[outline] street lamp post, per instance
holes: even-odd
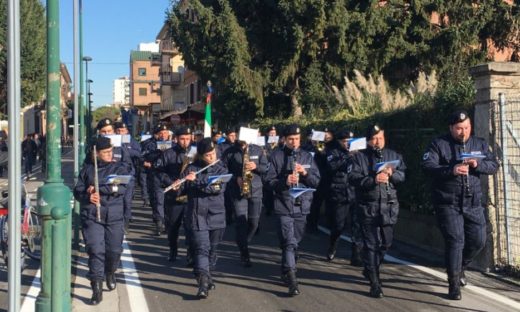
[[[71,210],[70,201],[72,197],[70,190],[63,182],[61,174],[62,165],[61,158],[61,127],[57,126],[60,122],[60,82],[59,23],[59,0],[47,0],[47,108],[47,142],[46,147],[47,171],[45,184],[38,188],[37,197],[38,211],[42,221],[41,289],[36,301],[36,312],[58,312],[71,310],[70,286],[71,268]]]
[[[85,80],[81,82],[81,86],[83,87],[81,94],[83,95],[82,100],[82,116],[84,124],[87,129],[84,129],[83,136],[87,135],[87,147],[91,136],[91,126],[89,122],[90,118],[90,109],[87,113],[87,107],[86,98],[84,90],[84,86],[88,87],[88,62],[92,62],[92,58],[89,56],[83,56],[82,59],[85,63],[85,74],[84,78]],[[89,92],[87,89],[87,93]]]
[[[93,94],[91,91],[91,82],[92,84],[94,80],[88,79],[88,75],[87,77],[87,95],[88,107],[87,105],[88,111],[88,115],[86,116],[88,128],[87,132],[89,139],[93,137],[92,130],[92,102],[91,98]]]

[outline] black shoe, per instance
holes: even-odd
[[[116,283],[116,278],[115,273],[110,273],[106,275],[106,282],[107,288],[111,291],[115,289],[117,284]]]
[[[460,276],[454,276],[449,278],[448,279],[449,283],[449,287],[448,298],[451,300],[461,300],[460,281]]]
[[[215,282],[214,284],[211,274],[208,278],[208,290],[215,290],[216,288]]]
[[[289,296],[296,296],[300,294],[299,288],[298,287],[298,283],[296,277],[295,271],[289,271],[286,275],[288,287],[288,292]]]
[[[168,260],[170,262],[175,262],[177,258],[177,249],[175,248],[170,248]]]
[[[208,297],[209,293],[209,287],[208,276],[204,275],[200,275],[198,278],[198,284],[199,288],[197,293],[197,297],[200,299],[204,299]]]
[[[369,296],[373,298],[381,298],[385,297],[382,291],[380,282],[378,277],[378,273],[374,271],[369,271],[365,269],[362,274],[366,277],[367,275],[370,282],[370,287]]]
[[[460,275],[460,286],[463,287],[467,285],[467,280],[465,274],[465,268],[463,268]]]
[[[252,263],[251,263],[248,247],[244,248],[240,251],[241,255],[241,262],[244,267],[248,268],[252,266]]]
[[[103,298],[102,293],[102,284],[103,284],[102,280],[98,281],[91,281],[91,286],[93,293],[91,299],[91,305],[97,305],[101,302]]]
[[[161,221],[156,221],[155,224],[155,235],[157,236],[161,236],[162,232],[163,232],[163,228],[164,226]]]
[[[328,261],[332,261],[335,257],[336,251],[336,246],[334,243],[333,245],[329,246],[329,248],[327,252],[327,259]]]

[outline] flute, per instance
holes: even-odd
[[[94,159],[94,171],[95,169],[94,176],[94,181],[95,193],[99,194],[99,184],[98,171],[97,156],[97,152],[95,144],[93,147]],[[96,204],[96,218],[99,223],[101,221],[100,208],[100,202],[97,203]],[[99,195],[99,201],[102,199]]]
[[[174,183],[166,188],[165,188],[163,193],[165,193],[175,188],[177,188],[186,181],[186,178],[184,178],[178,181],[179,182]],[[197,175],[206,170],[220,161],[220,159],[219,159],[194,173]]]

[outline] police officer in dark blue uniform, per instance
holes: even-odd
[[[349,183],[348,178],[348,167],[351,161],[352,155],[349,151],[349,141],[354,136],[353,132],[346,130],[342,130],[337,133],[336,138],[329,146],[326,151],[327,155],[326,161],[331,183],[330,190],[327,194],[326,205],[326,212],[330,233],[329,247],[327,253],[327,260],[332,261],[335,257],[338,240],[347,223],[347,218],[350,217],[352,242],[351,264],[357,266],[362,266],[361,253],[363,245],[361,230],[356,213],[356,209],[355,191],[354,186]]]
[[[257,231],[262,207],[262,198],[263,190],[261,176],[267,172],[267,158],[262,148],[253,144],[248,144],[243,141],[236,141],[234,145],[226,150],[223,155],[222,160],[224,164],[233,175],[233,179],[228,183],[227,187],[233,202],[235,216],[236,234],[236,239],[237,245],[240,251],[242,264],[246,267],[250,267],[251,263],[248,244],[251,240]]]
[[[114,161],[120,161],[127,165],[131,170],[131,176],[135,175],[134,159],[138,154],[128,148],[130,146],[122,143],[120,146],[113,146],[113,155]],[[125,233],[127,232],[129,221],[131,217],[131,210],[132,198],[134,186],[134,180],[131,180],[129,184],[126,187],[126,192],[124,201],[125,209]],[[107,136],[116,135],[116,127],[117,123],[114,123],[110,118],[104,118],[99,121],[97,127],[99,136]]]
[[[210,138],[205,138],[197,144],[197,154],[194,161],[180,177],[189,181],[184,185],[188,198],[188,203],[185,220],[192,236],[192,245],[195,257],[194,272],[197,279],[199,289],[196,297],[205,298],[209,295],[209,290],[215,288],[211,275],[211,273],[215,268],[217,260],[217,251],[218,245],[223,237],[226,225],[226,221],[224,201],[224,194],[226,183],[218,183],[208,184],[209,177],[222,175],[228,172],[222,162],[217,162],[216,147]],[[195,175],[196,172],[213,163],[216,163],[199,174]]]
[[[107,183],[107,177],[112,174],[119,175],[128,175],[132,172],[124,162],[113,162],[112,146],[109,138],[99,137],[95,143],[98,161],[98,171],[99,193],[95,193],[95,167],[92,159],[88,159],[80,172],[74,191],[75,198],[80,204],[80,213],[82,225],[82,231],[89,257],[88,265],[90,270],[87,275],[91,282],[93,292],[91,303],[95,305],[102,301],[102,284],[105,277],[108,289],[113,290],[116,286],[115,272],[119,264],[122,248],[122,244],[124,233],[124,207],[123,198],[127,187],[123,184],[116,185]],[[97,220],[97,204],[100,204],[100,220]]]
[[[125,207],[125,233],[127,232],[129,224],[132,220],[132,212],[131,208],[135,185],[136,178],[135,177],[137,170],[136,166],[140,165],[141,159],[141,148],[139,143],[133,139],[129,133],[128,127],[125,123],[121,122],[116,122],[114,126],[116,134],[121,135],[130,140],[122,139],[122,146],[126,148],[129,152],[130,157],[132,160],[132,164],[134,176],[130,182],[127,186],[127,192],[124,199]]]
[[[237,132],[238,132],[236,127],[229,127],[225,132],[226,136],[225,141],[217,146],[217,156],[219,160],[227,149],[234,145],[237,138]],[[226,218],[227,224],[231,224],[233,221],[233,216],[234,210],[233,203],[233,199],[231,198],[230,189],[227,187],[224,195],[225,199],[226,214]]]
[[[167,187],[173,184],[173,182],[178,180],[193,160],[194,155],[189,154],[190,150],[192,133],[191,128],[187,127],[182,127],[176,130],[177,144],[172,148],[165,151],[157,161],[156,166],[161,173],[161,183],[162,187]],[[170,250],[168,260],[172,262],[176,261],[178,248],[178,242],[179,230],[184,218],[187,204],[187,195],[180,189],[169,191],[165,193],[165,203],[164,203],[166,222],[166,226]],[[185,235],[186,239],[186,245],[188,250],[187,257],[189,263],[192,259],[189,230],[186,226],[186,222],[184,222]]]
[[[151,137],[140,142],[141,152],[141,161],[138,166],[139,166],[139,180],[142,192],[142,197],[144,206],[150,205],[150,199],[151,195],[149,194],[149,190],[147,184],[148,179],[147,174],[149,170],[143,166],[144,162],[144,155],[148,153],[151,148],[147,145],[154,144],[153,135]]]
[[[467,112],[462,109],[453,113],[449,119],[449,127],[450,133],[435,139],[431,143],[423,157],[422,166],[426,173],[433,178],[433,188],[432,199],[439,225],[445,241],[445,260],[447,268],[449,287],[448,297],[453,300],[461,300],[460,286],[465,286],[466,282],[464,271],[479,252],[484,248],[486,239],[486,228],[485,209],[482,202],[481,176],[495,174],[499,165],[485,140],[471,135],[471,121]]]
[[[269,216],[271,215],[274,209],[274,197],[273,190],[269,186],[268,181],[266,181],[266,175],[264,175],[263,180],[264,185],[263,192],[263,205],[266,215]],[[274,142],[269,142],[269,138],[274,138],[278,136],[276,128],[273,124],[268,130],[266,137],[266,142],[265,149],[268,161],[270,160],[270,156],[275,149],[283,148],[283,144],[281,144],[279,139]]]
[[[314,153],[314,159],[320,172],[320,182],[315,193],[314,194],[311,206],[311,211],[307,218],[307,229],[311,232],[316,232],[318,229],[319,220],[321,211],[322,204],[326,198],[330,188],[331,178],[327,165],[327,151],[334,146],[335,142],[333,133],[330,129],[326,128],[324,130],[325,134],[325,138],[324,142],[309,141],[308,149],[307,151]]]
[[[355,154],[352,159],[352,164],[349,168],[349,179],[355,187],[359,220],[362,229],[364,242],[363,259],[365,268],[363,274],[370,282],[370,296],[376,298],[383,298],[379,274],[380,267],[386,252],[391,246],[393,239],[393,228],[397,221],[399,206],[395,185],[404,182],[406,168],[401,155],[387,148],[383,129],[377,125],[372,125],[367,130],[367,149]],[[391,161],[399,161],[399,164],[392,166],[382,166],[378,164]]]
[[[155,226],[155,232],[158,237],[165,232],[164,219],[164,196],[163,189],[161,186],[160,176],[155,166],[156,161],[159,159],[163,152],[162,148],[171,148],[170,131],[167,125],[163,124],[158,124],[154,130],[156,137],[152,138],[150,142],[144,146],[143,155],[144,163],[143,161],[143,166],[147,172],[147,182],[150,198],[150,203],[152,207],[152,215]]]
[[[318,169],[311,154],[300,149],[301,130],[298,125],[288,125],[284,131],[285,141],[285,147],[272,153],[268,172],[266,180],[275,193],[274,211],[278,219],[278,228],[280,244],[282,251],[282,280],[289,286],[289,295],[294,296],[300,294],[296,277],[296,266],[295,253],[302,238],[305,230],[306,218],[309,213],[312,199],[312,192],[306,192],[296,198],[291,197],[290,189],[294,187],[303,187],[314,188],[318,186],[320,177]]]

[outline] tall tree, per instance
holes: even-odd
[[[20,4],[20,24],[21,66],[21,85],[22,107],[42,99],[44,95],[46,82],[46,24],[45,9],[40,0],[22,0]],[[6,112],[7,64],[7,52],[5,48],[7,44],[7,0],[0,0],[0,46],[3,47],[0,51],[0,91],[0,112]]]
[[[396,88],[407,84],[421,72],[436,70],[443,81],[467,80],[467,68],[486,60],[491,37],[499,48],[514,46],[520,51],[518,40],[519,23],[518,0],[513,7],[500,0],[369,0],[365,1],[339,0],[187,0],[174,2],[169,18],[173,36],[185,58],[187,65],[203,77],[216,80],[216,106],[230,122],[282,111],[282,117],[318,112],[332,113],[330,86],[342,84],[344,75],[353,75],[354,70],[377,76],[381,73],[391,81]]]

